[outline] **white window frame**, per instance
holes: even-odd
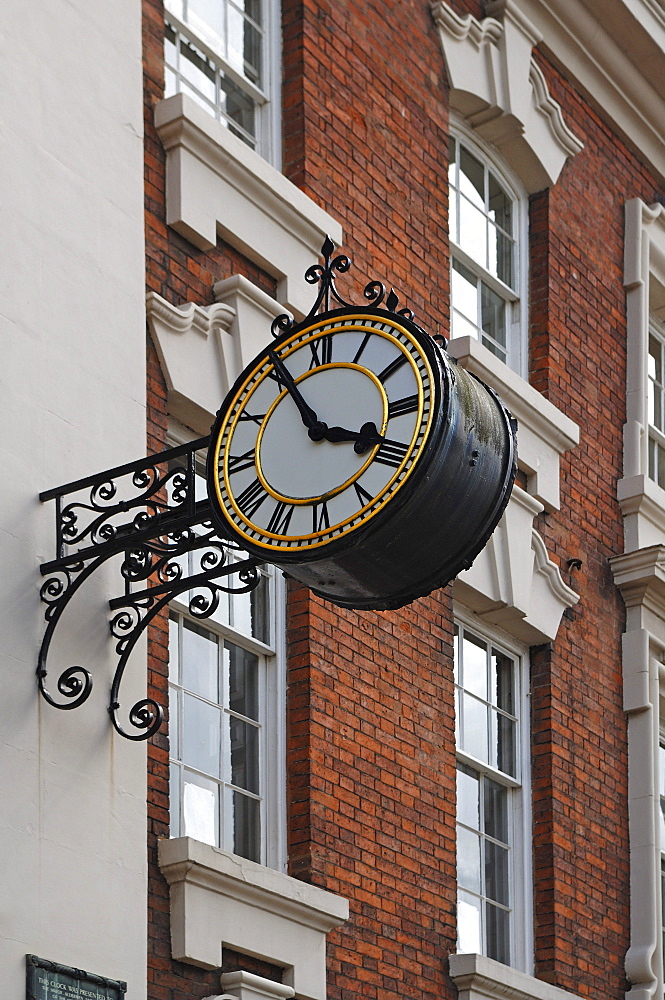
[[[649,341],[652,337],[659,343],[660,349],[661,372],[662,382],[657,384],[647,371],[648,408],[647,412],[649,441],[647,463],[647,467],[649,478],[663,489],[665,484],[665,470],[660,470],[661,463],[665,466],[665,322],[661,321],[652,313],[649,318]],[[663,413],[662,428],[651,422],[650,413],[652,397],[657,391],[660,396],[660,406]],[[651,357],[649,347],[647,347],[647,358]],[[654,450],[652,462],[652,446]]]
[[[533,947],[532,844],[530,713],[530,701],[528,649],[499,628],[489,629],[463,608],[456,605],[454,611],[455,622],[508,655],[514,660],[518,674],[515,692],[518,702],[516,751],[517,779],[512,778],[458,748],[456,752],[457,761],[485,774],[513,791],[510,806],[510,831],[512,839],[510,846],[509,875],[511,895],[510,966],[528,974],[533,973]]]
[[[259,762],[259,782],[261,801],[261,865],[286,872],[287,860],[286,787],[286,590],[283,574],[274,567],[266,565],[262,570],[268,581],[269,642],[265,643],[211,617],[207,619],[197,619],[189,614],[187,591],[169,603],[171,610],[219,637],[221,641],[227,639],[264,659],[259,685],[259,719],[260,731]],[[191,440],[192,435],[186,428],[172,421],[169,427],[169,444],[175,446]],[[171,837],[182,837],[182,797],[179,789],[178,800],[180,814],[175,828],[171,819]],[[169,729],[174,724],[169,706]],[[170,764],[181,762],[170,756]],[[228,851],[222,842],[221,848]]]
[[[514,288],[509,287],[483,267],[459,246],[450,232],[451,282],[451,338],[452,334],[452,314],[454,306],[452,293],[453,261],[457,260],[507,303],[506,352],[505,364],[523,378],[528,378],[528,312],[529,238],[528,198],[525,190],[513,172],[508,172],[501,159],[488,143],[479,143],[478,139],[458,116],[451,114],[450,129],[450,138],[456,140],[468,149],[485,167],[491,171],[513,200],[513,237],[515,241]],[[480,330],[477,337],[479,343],[483,343]],[[449,198],[452,189],[448,180]]]
[[[167,0],[164,11],[166,23],[171,25],[175,32],[200,49],[215,67],[235,83],[251,100],[255,108],[256,122],[256,135],[253,143],[238,135],[263,158],[279,169],[281,165],[281,3],[277,0],[262,0],[262,12],[264,16],[261,76],[263,81],[263,87],[257,86],[232,67],[223,56],[201,35],[189,24],[183,21],[170,10]],[[220,107],[213,108],[209,103],[201,101],[201,106],[225,127],[230,127],[226,118]],[[181,92],[178,76],[175,91],[169,91],[168,96]],[[243,131],[238,125],[239,133]]]

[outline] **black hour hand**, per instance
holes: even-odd
[[[356,437],[356,441],[354,447],[354,451],[358,454],[363,454],[379,443],[380,444],[384,441],[384,437],[379,433],[376,425],[372,422],[365,422]]]
[[[324,437],[328,442],[356,442],[358,436],[358,432],[348,430],[339,426],[333,426],[326,429]]]
[[[375,445],[379,444],[385,439],[379,433],[374,422],[366,422],[359,431],[351,431],[345,428],[338,426],[328,427],[324,435],[325,439],[331,442],[354,442],[354,451],[358,454],[363,454]]]

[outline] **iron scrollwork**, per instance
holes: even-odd
[[[209,520],[209,500],[196,498],[196,453],[209,447],[207,437],[41,494],[40,500],[56,500],[56,559],[40,567],[46,578],[40,590],[47,622],[39,654],[37,671],[39,690],[46,701],[55,708],[69,710],[81,706],[92,692],[93,674],[84,666],[70,666],[61,672],[56,683],[57,697],[47,687],[47,661],[55,629],[72,598],[91,575],[112,556],[122,555],[120,571],[125,593],[109,602],[113,615],[110,626],[118,659],[111,687],[109,712],[113,726],[120,735],[135,742],[148,739],[158,731],[165,715],[162,706],[149,696],[136,702],[127,712],[128,728],[120,722],[120,689],[130,656],[149,623],[174,598],[189,590],[188,608],[193,617],[203,619],[215,614],[222,593],[248,593],[260,584],[259,561],[243,556],[234,543],[219,536]]]
[[[310,311],[303,321],[297,323],[289,314],[282,314],[276,317],[271,328],[274,337],[280,336],[296,326],[302,327],[318,315],[330,312],[333,307],[353,308],[354,304],[343,298],[337,289],[336,276],[348,272],[352,264],[351,259],[345,254],[333,255],[335,245],[328,235],[323,244],[321,252],[323,263],[310,266],[305,273],[305,280],[310,284],[318,284],[319,288],[315,301]],[[398,309],[399,297],[392,287],[388,292],[384,283],[377,280],[372,280],[366,284],[363,292],[365,307],[378,308],[385,303],[385,309],[414,322],[414,313],[407,308]]]

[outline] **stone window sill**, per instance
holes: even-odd
[[[184,94],[177,94],[155,105],[155,125],[166,152],[166,197],[167,223],[201,250],[215,247],[218,235],[278,279],[277,299],[298,316],[306,316],[313,302],[312,288],[303,280],[306,269],[318,260],[325,236],[329,235],[338,246],[342,243],[342,229],[339,223],[266,161]]]
[[[455,954],[449,956],[449,966],[450,974],[459,991],[459,1000],[580,1000],[580,997],[529,975],[477,954]]]
[[[172,955],[174,959],[210,969],[221,967],[223,946],[284,967],[284,982],[302,1000],[326,1000],[326,934],[348,920],[348,903],[345,899],[276,871],[189,838],[178,838],[159,842],[159,865],[170,887]]]

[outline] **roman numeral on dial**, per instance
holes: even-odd
[[[408,453],[408,444],[384,438],[375,456],[374,461],[394,468],[398,468]]]
[[[275,507],[268,523],[267,531],[276,534],[286,534],[288,530],[289,525],[294,509],[294,505],[279,501]]]
[[[405,354],[401,354],[384,368],[377,376],[379,380],[382,384],[404,365],[407,363],[407,358]]]
[[[315,504],[312,509],[313,525],[313,532],[318,532],[330,528],[330,522],[327,503],[325,501],[321,504]]]
[[[268,495],[257,477],[236,499],[236,503],[238,507],[247,518],[251,518],[263,503],[264,503]]]
[[[353,486],[355,490],[358,500],[362,506],[364,506],[373,500],[373,496],[369,493],[356,481],[354,481]]]
[[[255,465],[255,449],[253,448],[243,454],[238,456],[229,456],[228,463],[228,469],[229,475],[251,468]]]
[[[332,359],[333,337],[328,334],[310,342],[309,346],[312,354],[312,359],[309,370],[330,363]]]
[[[414,394],[388,403],[388,419],[402,415],[417,411],[419,403],[418,395]]]
[[[259,414],[252,414],[245,410],[242,410],[240,413],[238,418],[239,422],[246,422],[250,421],[260,425],[264,420],[266,415],[265,413]]]
[[[371,333],[366,333],[353,359],[353,363],[356,364],[358,363],[363,352],[371,336]]]

